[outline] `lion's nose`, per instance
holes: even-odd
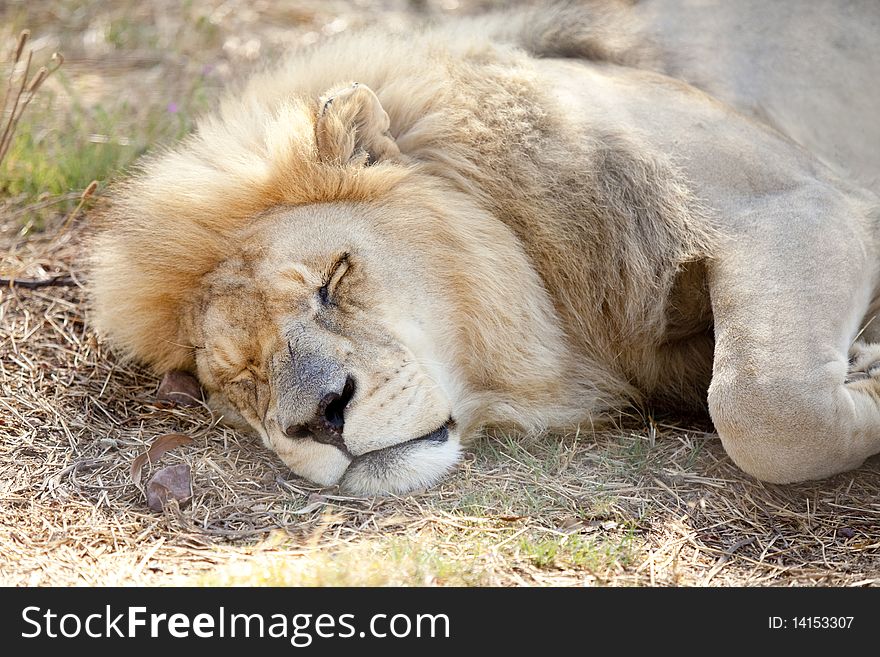
[[[333,445],[348,453],[343,438],[343,434],[345,422],[345,409],[355,394],[355,380],[348,375],[341,390],[326,392],[319,401],[315,416],[305,424],[296,424],[288,426],[284,432],[291,438],[309,438],[320,443]]]

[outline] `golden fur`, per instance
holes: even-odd
[[[622,2],[590,2],[531,13],[482,18],[399,37],[364,31],[293,56],[280,67],[256,77],[200,122],[196,133],[174,148],[144,161],[138,174],[119,187],[94,245],[91,274],[92,321],[120,352],[164,372],[175,368],[196,373],[219,409],[248,423],[299,475],[365,492],[403,491],[434,482],[457,459],[459,443],[485,424],[513,425],[531,432],[595,421],[607,411],[632,402],[705,409],[707,388],[720,363],[712,328],[725,294],[723,267],[758,201],[805,184],[809,192],[793,206],[808,212],[828,194],[864,227],[870,219],[868,192],[846,186],[782,135],[672,76],[672,58],[643,34],[651,13]],[[318,400],[334,398],[357,381],[341,430],[307,439]],[[749,470],[772,480],[824,476],[810,466],[777,476],[758,465]],[[724,445],[741,433],[739,409]],[[723,410],[709,402],[716,422],[729,415]],[[868,245],[870,230],[859,228],[857,239]],[[737,462],[767,461],[750,453]],[[862,459],[878,446],[856,449]],[[874,297],[871,277],[864,304]]]

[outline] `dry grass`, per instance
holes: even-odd
[[[526,447],[503,435],[485,439],[456,474],[438,488],[408,498],[358,499],[319,490],[293,477],[277,459],[252,440],[216,425],[207,409],[163,409],[153,402],[158,381],[147,373],[120,364],[98,344],[84,322],[81,290],[76,287],[50,287],[38,290],[3,290],[0,305],[0,506],[0,581],[5,584],[163,584],[177,583],[364,584],[858,585],[879,582],[880,470],[877,459],[855,472],[813,485],[765,486],[741,474],[728,460],[715,437],[675,427],[628,420],[628,429],[603,434],[547,438]],[[130,463],[156,435],[185,432],[197,440],[163,457],[162,464],[184,462],[192,467],[195,495],[190,507],[153,514],[129,476]],[[31,261],[30,278],[71,271],[76,279],[79,229],[53,241],[50,230],[41,238],[20,239],[7,230],[2,249],[21,266]]]
[[[504,434],[484,438],[457,472],[435,489],[405,498],[358,499],[319,489],[296,478],[255,440],[217,425],[207,408],[168,409],[154,403],[158,381],[145,371],[118,363],[89,330],[80,286],[0,290],[0,585],[212,584],[601,585],[879,585],[880,577],[880,459],[874,458],[860,470],[822,482],[790,486],[763,485],[740,473],[704,428],[630,417],[614,432],[551,437],[524,446]],[[0,208],[0,270],[33,280],[68,275],[80,282],[78,258],[87,235],[87,218],[61,234],[66,213],[49,214],[44,233],[27,230],[35,204],[58,201],[8,199]],[[154,513],[147,508],[142,491],[130,481],[129,464],[156,436],[171,432],[187,433],[196,441],[164,456],[160,464],[189,463],[195,494],[190,506]],[[295,36],[322,30],[339,7],[300,2]],[[356,4],[351,21],[412,19],[406,3]],[[259,20],[290,3],[253,4]],[[221,44],[230,38],[222,21],[211,39]],[[74,70],[83,54],[65,46]],[[161,55],[137,44],[142,57]],[[250,25],[255,34],[275,36]],[[36,2],[20,6],[35,12]]]

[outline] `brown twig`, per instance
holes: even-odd
[[[60,239],[67,231],[75,218],[82,209],[88,199],[93,196],[99,184],[97,180],[93,180],[85,189],[80,196],[80,199],[77,205],[66,217],[57,235],[55,236],[54,241],[60,240]]]
[[[32,58],[32,51],[28,51],[27,58],[18,88],[11,105],[9,117],[6,122],[0,142],[0,163],[5,156],[9,146],[15,128],[21,115],[19,111],[20,105],[20,100],[25,88]],[[13,86],[13,80],[15,73],[15,65],[10,73],[9,89],[11,94]],[[6,98],[3,103],[6,104]]]
[[[52,60],[55,65],[51,68],[44,66],[40,67],[34,76],[29,79],[29,73],[34,51],[28,50],[20,81],[15,92],[16,70],[20,62],[30,34],[28,30],[24,30],[20,33],[7,82],[7,88],[3,99],[1,117],[8,113],[0,138],[0,163],[4,159],[12,142],[16,127],[24,112],[36,93],[48,77],[60,68],[64,61],[64,57],[59,53],[53,53]],[[9,106],[9,100],[15,93],[11,106]]]
[[[5,114],[8,101],[11,95],[15,71],[16,66],[20,60],[22,52],[29,37],[29,30],[23,30],[20,34],[9,75],[7,79],[7,89],[3,99],[2,111],[0,111],[0,115]]]
[[[19,288],[30,289],[37,289],[45,287],[60,286],[77,286],[76,282],[69,274],[59,274],[46,279],[21,279],[0,277],[0,285]]]

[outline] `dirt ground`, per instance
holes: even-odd
[[[402,498],[354,498],[301,481],[254,439],[220,426],[207,408],[168,408],[156,402],[157,378],[145,370],[119,363],[91,332],[84,300],[81,256],[88,238],[89,210],[72,217],[76,198],[91,178],[100,180],[98,195],[139,153],[182,133],[226,83],[283,52],[377,20],[391,30],[404,30],[420,19],[477,11],[487,3],[444,1],[282,2],[231,0],[77,2],[30,0],[0,4],[0,53],[9,53],[21,28],[30,27],[36,61],[62,49],[67,61],[46,85],[46,104],[22,124],[15,164],[0,168],[0,276],[40,280],[56,275],[72,276],[73,285],[0,289],[0,585],[355,584],[455,585],[880,586],[880,458],[873,458],[859,470],[818,483],[784,486],[764,485],[742,474],[728,459],[712,429],[682,418],[622,417],[616,430],[544,437],[525,443],[513,436],[490,434],[473,447],[461,467],[437,488]],[[130,474],[131,463],[156,437],[173,431],[193,437],[193,443],[165,454],[157,466],[187,463],[192,469],[194,497],[189,505],[153,512]],[[56,169],[62,162],[67,173],[53,192]],[[92,149],[112,148],[112,157],[95,159]]]

